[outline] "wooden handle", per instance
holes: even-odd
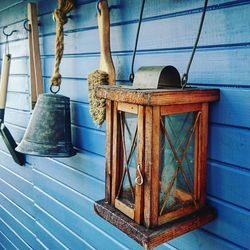
[[[11,55],[9,54],[3,56],[2,65],[1,77],[0,88],[0,109],[5,109],[6,101],[7,92],[9,76],[10,63],[11,59]]]
[[[43,88],[42,73],[40,56],[39,37],[38,25],[36,4],[34,3],[28,3],[28,13],[29,27],[30,25],[31,32],[29,32],[29,42],[30,64],[30,84],[31,92],[32,105],[33,107],[36,102],[38,97],[38,95],[43,93]]]
[[[100,40],[100,54],[101,52],[100,61],[100,70],[105,71],[109,76],[109,84],[111,85],[115,84],[116,77],[115,72],[115,70],[111,54],[110,45],[110,24],[109,9],[108,4],[106,0],[102,0],[99,4],[100,13],[96,14],[98,15],[98,24]]]

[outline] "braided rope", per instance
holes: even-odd
[[[56,24],[56,35],[55,50],[55,54],[54,69],[53,74],[51,78],[51,81],[52,85],[56,86],[60,86],[61,82],[61,75],[59,71],[59,69],[64,50],[64,32],[63,25],[67,23],[67,13],[71,11],[74,6],[74,0],[58,0],[58,8],[53,11],[55,12],[53,12]]]

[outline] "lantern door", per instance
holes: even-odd
[[[199,159],[199,148],[202,142],[199,142],[199,133],[202,113],[201,110],[201,105],[176,106],[173,111],[170,107],[161,107],[159,142],[159,182],[158,205],[158,224],[161,224],[179,217],[185,214],[188,214],[196,210],[200,207],[198,193],[198,170],[200,162]]]
[[[143,115],[143,107],[141,106],[121,103],[115,103],[114,106],[113,129],[114,132],[113,137],[113,152],[112,175],[112,202],[114,206],[136,222],[141,224],[143,209],[143,201],[142,197],[143,187],[143,174],[144,170],[143,155],[144,141],[143,130],[144,126]]]

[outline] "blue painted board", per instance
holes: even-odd
[[[72,247],[73,246],[77,248],[75,249],[88,249],[89,244],[84,240],[79,237],[70,230],[54,217],[53,217],[46,212],[46,211],[42,209],[36,204],[35,206],[36,212],[37,221],[42,225],[45,225],[46,229],[51,232],[51,234],[55,236],[60,242],[68,248]],[[60,213],[60,211],[57,212]]]
[[[24,194],[10,185],[1,178],[0,179],[1,194],[2,193],[9,199],[24,210],[31,215],[33,215],[33,201],[28,197]]]
[[[217,123],[225,124],[237,127],[241,127],[250,128],[250,102],[248,101],[250,98],[250,89],[227,88],[220,88],[220,101],[210,105],[210,121]]]
[[[31,215],[26,212],[19,206],[12,201],[2,193],[0,193],[0,201],[1,207],[7,211],[13,216],[23,225],[29,230],[32,232],[34,230],[35,222],[35,218]]]
[[[9,249],[17,249],[17,247],[4,235],[1,231],[0,233],[0,249],[4,250]]]
[[[31,199],[33,199],[33,183],[26,180],[17,174],[13,171],[9,170],[8,168],[1,165],[0,166],[0,176],[4,177],[4,181],[6,182],[13,187],[23,193],[28,197]]]
[[[95,214],[93,209],[94,201],[90,199],[78,192],[53,179],[47,178],[49,177],[38,172],[36,172],[36,186],[39,190],[43,190],[48,195],[51,197],[56,197],[57,201],[58,201],[66,207],[94,225],[98,227],[101,230],[109,234],[117,240],[121,242],[130,248],[137,249],[141,249],[138,245],[134,246],[134,241],[128,237],[124,234],[123,234],[117,229]],[[48,202],[47,200],[48,198],[40,192],[36,197],[39,197],[39,203],[44,205]]]
[[[41,224],[37,221],[36,224],[36,231],[38,236],[39,234],[39,239],[38,243],[41,242],[39,249],[45,249],[41,246],[46,246],[46,248],[51,249],[69,249],[64,245],[50,232]]]
[[[217,162],[209,161],[207,168],[207,176],[208,174],[207,181],[208,179],[207,186],[207,190],[208,194],[214,197],[225,200],[233,204],[246,209],[250,210],[250,172],[246,170],[233,167],[229,165],[223,164]]]
[[[246,249],[250,246],[249,230],[249,226],[250,214],[249,210],[243,209],[225,202],[219,200],[214,198],[208,197],[208,203],[214,207],[217,211],[217,219],[203,227],[213,234],[217,235],[222,238],[227,240]]]
[[[17,247],[17,249],[30,250],[32,249],[31,246],[28,245],[9,225],[0,218],[0,225],[1,231],[9,240],[13,245]]]
[[[122,248],[122,245],[118,242],[112,239],[106,234],[105,234],[100,230],[96,230],[96,227],[66,207],[61,205],[57,200],[55,200],[48,196],[40,190],[35,189],[36,194],[38,198],[37,201],[37,217],[40,223],[46,223],[46,226],[51,226],[56,237],[62,242],[69,247],[71,241],[75,242],[74,246],[82,246],[83,242],[80,240],[81,238],[91,243],[91,245],[97,249],[99,249],[104,245],[110,244],[110,249]],[[99,241],[95,241],[96,237],[98,237]],[[63,223],[63,225],[59,226],[56,224],[60,224]]]
[[[66,165],[78,170],[99,180],[104,181],[105,175],[105,158],[101,156],[87,152],[78,152],[76,156],[68,158],[64,158],[56,159],[60,162],[61,162]]]
[[[178,249],[189,250],[242,250],[242,247],[236,245],[228,242],[228,241],[218,238],[212,234],[210,234],[207,232],[203,230],[196,230],[191,232],[190,232],[171,241],[169,243],[174,246]]]
[[[33,232],[29,230],[22,224],[12,215],[7,210],[2,207],[0,207],[1,213],[1,220],[4,221],[8,221],[8,225],[22,240],[25,243],[31,247],[34,248],[36,247],[36,237]]]
[[[250,168],[250,160],[248,156],[250,149],[250,130],[224,126],[220,126],[215,124],[212,124],[209,129],[209,134],[208,157],[211,159],[230,164],[239,166],[240,167],[248,169]]]
[[[34,166],[34,170],[49,176],[51,178],[57,180],[65,185],[70,187],[80,193],[94,200],[102,199],[104,196],[104,183],[98,180],[79,171],[55,161],[48,160],[44,160],[44,165],[40,165],[41,159],[36,159],[36,166]],[[39,180],[34,173],[34,184]],[[50,181],[47,179],[49,186]]]
[[[23,178],[27,181],[32,182],[32,168],[31,166],[27,164],[23,167],[21,167],[12,160],[11,156],[7,153],[1,150],[0,153],[0,165],[7,166],[8,166],[8,169],[14,172]],[[1,143],[3,143],[2,141],[1,141],[0,139]],[[2,144],[0,145],[4,146]],[[6,147],[5,149],[7,150]]]

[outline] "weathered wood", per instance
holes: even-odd
[[[192,112],[201,110],[201,104],[199,103],[197,104],[181,105],[178,104],[174,105],[161,106],[161,115],[166,115],[177,114],[181,113]]]
[[[30,64],[30,81],[31,95],[32,107],[35,107],[34,106],[37,101],[38,96],[43,93],[43,88],[42,71],[40,55],[39,38],[38,22],[37,17],[37,8],[35,3],[28,3],[28,8],[27,6],[28,14],[29,26],[31,30],[28,35],[29,42]]]
[[[145,90],[136,90],[131,87],[109,86],[98,86],[96,93],[98,97],[100,97],[116,101],[130,103],[144,105],[164,105],[185,104],[207,102],[211,102],[219,100],[219,90],[213,89],[186,88],[185,90],[179,89],[167,89]]]
[[[114,105],[113,114],[113,143],[113,148],[112,153],[113,151],[112,160],[112,166],[111,175],[112,181],[111,190],[112,188],[111,195],[111,202],[114,206],[117,193],[119,183],[118,182],[120,174],[119,167],[121,159],[118,157],[120,157],[121,147],[117,145],[121,145],[120,140],[120,122],[118,118],[117,104],[115,101]]]
[[[147,145],[151,150],[152,154],[151,177],[152,175],[151,182],[151,198],[150,196],[151,204],[150,227],[156,226],[158,223],[159,192],[160,168],[160,107],[158,106],[154,106],[153,108],[152,131],[152,145]]]
[[[138,113],[138,107],[137,105],[125,103],[119,102],[118,105],[118,110],[125,112],[136,114]]]
[[[135,212],[133,208],[131,208],[122,202],[118,199],[115,199],[115,207],[125,214],[127,216],[133,220],[134,220],[135,216]]]
[[[115,74],[115,70],[111,54],[110,47],[110,25],[109,8],[108,4],[106,0],[102,1],[101,0],[98,4],[99,6],[100,12],[97,13],[98,24],[100,41],[100,56],[101,54],[100,61],[100,65],[99,69],[102,71],[106,72],[108,75],[108,83],[113,85],[115,82],[116,75]]]
[[[202,107],[202,113],[200,121],[199,139],[200,143],[199,148],[199,159],[200,157],[198,168],[198,189],[200,193],[199,195],[200,199],[200,206],[201,206],[205,205],[206,199],[206,178],[207,158],[208,137],[208,104],[203,102]]]
[[[216,217],[216,213],[214,209],[208,206],[206,206],[192,214],[188,215],[152,229],[145,228],[144,226],[139,225],[119,211],[119,210],[110,205],[105,201],[105,200],[101,200],[96,202],[94,206],[96,213],[112,224],[132,238],[146,249],[150,249],[154,247],[172,239],[192,230],[196,229],[206,224],[212,220]]]
[[[176,210],[169,212],[166,213],[160,216],[159,215],[158,221],[158,225],[161,225],[165,223],[181,217],[189,214],[197,210],[197,208],[195,208],[193,204],[189,204],[191,205],[186,205],[182,207],[181,207]]]
[[[135,221],[140,225],[143,221],[144,198],[143,191],[144,193],[144,185],[145,179],[144,175],[145,163],[144,158],[145,160],[145,118],[144,114],[145,110],[143,106],[139,106],[138,109],[138,127],[137,148],[137,166],[139,165],[140,166],[140,170],[143,180],[140,180],[143,182],[141,186],[136,183],[135,192]],[[136,174],[136,178],[141,178],[141,177],[137,169]]]
[[[138,225],[144,226],[144,230],[148,229],[157,231],[160,225],[164,225],[164,227],[177,220],[181,220],[191,214],[196,213],[196,211],[205,207],[206,168],[207,134],[208,118],[208,102],[219,98],[219,90],[198,89],[170,90],[133,90],[125,88],[122,90],[118,87],[110,86],[98,89],[106,91],[107,95],[101,96],[114,103],[113,118],[113,145],[112,190],[111,192],[113,208],[121,212],[133,220]],[[125,148],[123,120],[120,114],[124,112],[138,115],[136,164],[140,169],[136,168],[136,178],[140,178],[139,170],[143,177],[143,181],[142,185],[136,184],[132,194],[135,198],[132,203],[124,197],[119,198],[118,185],[121,190],[127,163],[122,160],[127,158]],[[161,145],[161,128],[162,128],[169,144],[178,167],[172,177],[173,179],[166,195],[166,202],[171,189],[179,174],[181,174],[189,192],[176,188],[175,191],[175,201],[170,208],[164,210],[164,205],[159,211],[159,193],[161,161],[160,159]],[[197,113],[193,120],[193,124],[188,130],[181,143],[185,145],[182,149],[181,157],[177,153],[179,149],[173,143],[170,135],[162,122],[161,116],[178,114],[189,112]],[[194,186],[191,186],[185,173],[182,164],[193,136],[195,136],[194,155]],[[145,244],[146,248],[155,246],[173,236],[173,233],[164,228],[165,232],[161,231],[160,236],[152,240]],[[174,233],[179,230],[183,229],[174,228]],[[196,224],[198,218],[192,222]],[[188,226],[192,224],[190,219]],[[130,189],[132,186],[130,178]],[[118,97],[114,96],[118,93]],[[137,105],[141,103],[144,105]]]
[[[152,175],[151,171],[152,163],[152,154],[151,149],[148,145],[152,145],[152,126],[153,114],[152,107],[146,107],[145,110],[145,171],[144,192],[144,223],[146,227],[150,227],[151,223],[151,218],[150,220],[151,212],[152,208],[151,207],[152,205],[150,200],[151,194],[151,183]]]
[[[114,104],[109,100],[106,100],[106,151],[105,155],[106,157],[105,176],[105,197],[106,201],[111,202],[111,193],[112,187],[111,189],[112,171],[112,154],[113,146],[112,148],[113,143],[112,138],[113,140],[113,111],[112,105]]]

